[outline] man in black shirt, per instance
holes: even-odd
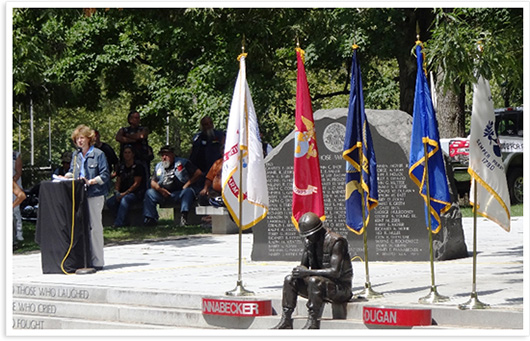
[[[100,134],[98,130],[95,130],[95,142],[94,146],[103,151],[106,157],[109,169],[111,175],[111,179],[115,177],[119,166],[119,160],[117,156],[112,147],[108,144],[100,140]]]
[[[225,133],[214,128],[213,119],[207,115],[200,120],[200,132],[194,135],[192,149],[189,160],[199,168],[200,168],[205,176],[214,162],[223,156],[223,152],[225,139]]]
[[[120,159],[123,159],[122,153],[125,145],[132,145],[138,160],[142,163],[146,173],[145,177],[147,186],[149,185],[150,171],[150,163],[154,157],[152,149],[149,145],[148,140],[148,136],[150,132],[148,128],[140,125],[140,115],[135,109],[129,113],[127,119],[130,126],[120,128],[116,135],[116,139],[120,144]]]

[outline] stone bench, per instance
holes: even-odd
[[[195,211],[196,215],[202,215],[211,216],[212,220],[212,234],[233,234],[239,232],[239,228],[231,218],[229,213],[227,209],[223,207],[205,206],[196,206]]]
[[[144,217],[143,216],[143,202],[139,202],[132,206],[129,210],[128,215],[131,226],[142,226]],[[180,223],[180,204],[164,204],[159,206],[159,208],[169,209],[172,208],[173,210],[174,222],[177,227]],[[103,226],[110,226],[114,224],[115,216],[105,204],[102,214]],[[188,212],[188,225],[201,225],[201,217],[196,214],[194,207]]]

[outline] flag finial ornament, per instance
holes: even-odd
[[[237,57],[238,63],[242,57],[247,58],[245,57],[249,54],[245,53],[245,36],[243,33],[242,42],[242,48],[241,46],[242,51],[240,55]]]

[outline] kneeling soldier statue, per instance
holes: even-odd
[[[298,295],[307,298],[308,318],[307,322],[303,329],[320,329],[320,320],[325,302],[338,303],[348,302],[352,296],[352,285],[353,271],[348,249],[348,242],[344,237],[323,227],[322,221],[315,213],[307,212],[299,220],[299,232],[304,241],[304,251],[302,257],[301,264],[293,269],[292,274],[285,277],[282,295],[282,314],[281,321],[272,329],[293,329],[292,314],[296,306]]]

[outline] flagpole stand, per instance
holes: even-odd
[[[383,297],[383,294],[378,292],[374,291],[371,286],[369,271],[368,252],[367,234],[366,211],[365,192],[362,186],[359,191],[361,196],[361,207],[363,223],[363,242],[364,246],[365,266],[365,284],[364,289],[354,295],[359,298],[370,299],[375,299]],[[362,148],[359,148],[359,164],[363,165],[363,153]],[[361,184],[363,181],[363,175],[361,171]]]
[[[231,296],[253,296],[254,294],[255,293],[244,288],[243,284],[241,280],[238,280],[236,286],[233,290],[229,291],[226,292],[226,295]]]
[[[445,302],[449,301],[450,299],[449,297],[445,296],[439,294],[435,285],[434,284],[431,288],[430,293],[426,296],[419,299],[418,302],[422,304],[431,304]]]
[[[477,294],[476,289],[476,280],[477,258],[477,209],[474,208],[473,211],[473,275],[472,290],[470,298],[467,302],[459,305],[459,309],[464,310],[487,309],[491,306],[480,301]],[[473,189],[474,187],[473,196],[473,205],[476,205],[477,201],[477,185],[476,180],[473,180]]]
[[[433,242],[433,235],[431,222],[430,211],[427,214],[428,227],[429,235],[430,257],[431,277],[431,286],[429,294],[424,297],[422,297],[417,301],[421,304],[431,304],[445,302],[450,301],[449,297],[438,294],[437,288],[435,284],[434,265]],[[428,149],[427,144],[428,143],[424,142],[424,154],[426,159],[425,162],[424,169],[426,188],[426,197],[427,199],[426,204],[430,207],[430,203],[431,197],[430,192],[429,171],[427,154],[428,156]]]
[[[238,278],[236,286],[234,289],[225,293],[228,296],[251,296],[255,293],[244,288],[242,278],[242,247],[243,213],[243,173],[243,158],[240,154],[239,159],[239,174],[240,184],[238,202],[239,200],[239,220],[238,225],[239,229],[238,266]]]
[[[380,298],[384,296],[382,293],[377,292],[372,289],[371,284],[370,282],[365,282],[365,286],[364,289],[354,294],[355,297],[367,299],[375,299]]]
[[[491,305],[481,302],[478,298],[478,296],[476,292],[472,292],[471,295],[470,299],[465,303],[458,305],[459,309],[464,310],[489,309]]]

